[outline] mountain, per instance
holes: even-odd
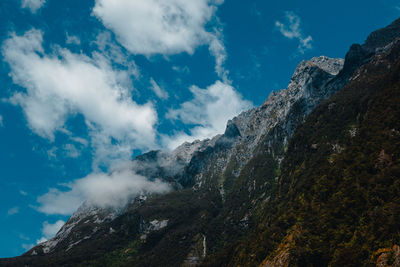
[[[263,206],[255,229],[252,233],[208,260],[207,265],[216,266],[307,266],[400,266],[398,212],[400,205],[399,193],[400,164],[399,153],[400,137],[399,133],[400,99],[399,67],[400,61],[400,40],[396,39],[377,52],[369,61],[354,72],[348,84],[332,97],[318,106],[296,130],[289,143],[285,157],[281,164],[277,187],[270,201]]]
[[[142,194],[135,197],[122,209],[101,208],[87,202],[71,217],[54,238],[38,245],[20,257],[0,260],[0,265],[43,266],[53,265],[76,266],[257,266],[353,266],[373,265],[382,266],[400,264],[400,230],[399,226],[400,194],[400,82],[400,19],[387,27],[371,34],[363,45],[352,45],[344,60],[321,56],[299,63],[287,88],[271,94],[261,106],[242,113],[228,122],[225,133],[210,139],[183,144],[172,152],[152,151],[136,158],[132,163],[131,169],[151,179],[160,178],[169,183],[174,190],[166,194]]]

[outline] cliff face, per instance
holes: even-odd
[[[371,34],[364,45],[353,45],[344,60],[319,57],[299,63],[287,88],[271,94],[261,106],[242,113],[228,122],[225,133],[208,140],[186,143],[171,152],[152,151],[133,160],[131,168],[138,173],[151,179],[160,178],[170,183],[175,191],[162,195],[143,194],[133,197],[128,205],[118,210],[100,208],[86,203],[73,215],[54,238],[35,247],[19,258],[0,261],[1,264],[55,265],[90,265],[169,266],[191,266],[199,264],[214,266],[228,266],[249,265],[279,266],[312,264],[316,266],[337,265],[349,263],[383,261],[383,253],[374,255],[380,250],[400,243],[392,229],[396,229],[399,185],[399,104],[399,42],[394,39],[400,35],[400,25],[397,21],[386,28]],[[379,225],[383,217],[388,226]]]

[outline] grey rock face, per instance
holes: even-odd
[[[314,65],[328,73],[332,75],[336,75],[342,70],[344,63],[344,59],[340,58],[329,58],[325,56],[321,56],[319,57],[315,57],[308,61],[304,61],[309,65]]]
[[[323,56],[299,63],[294,73],[287,89],[276,92],[272,92],[262,106],[246,111],[229,121],[225,132],[222,136],[218,137],[214,145],[208,144],[208,149],[204,149],[195,153],[191,161],[185,171],[184,177],[193,179],[194,188],[208,187],[212,183],[216,183],[223,195],[225,190],[223,185],[227,176],[232,176],[237,177],[242,169],[253,155],[255,150],[261,139],[265,136],[275,127],[279,124],[286,122],[284,131],[286,142],[293,132],[296,127],[301,121],[290,120],[289,116],[295,106],[301,106],[300,110],[302,119],[309,114],[321,101],[329,97],[339,89],[342,84],[337,84],[331,83],[343,67],[344,59],[334,59]],[[229,142],[221,142],[225,139],[229,139]],[[226,172],[229,165],[229,173]]]

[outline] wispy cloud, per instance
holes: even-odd
[[[78,158],[81,154],[81,150],[74,144],[68,143],[63,146],[63,150],[66,156],[70,158]]]
[[[157,84],[153,78],[151,78],[150,81],[151,86],[151,90],[161,99],[168,99],[169,95],[167,91],[163,88],[162,88]]]
[[[81,43],[81,39],[80,41],[79,37],[72,35],[68,35],[70,34],[66,33],[66,43],[69,44],[80,45]]]
[[[301,27],[301,21],[300,17],[293,12],[289,11],[288,11],[286,12],[285,13],[285,18],[286,22],[282,23],[283,22],[277,21],[275,22],[275,26],[280,32],[283,36],[289,39],[294,39],[298,41],[299,42],[298,47],[298,52],[302,54],[303,54],[308,50],[312,49],[312,44],[313,38],[309,35],[307,36],[303,34]]]
[[[46,0],[22,0],[22,8],[29,8],[33,14],[34,13],[35,13],[45,4]]]
[[[0,115],[0,127],[3,127],[4,126],[3,119],[2,115]]]
[[[222,33],[220,30],[216,30],[217,35],[212,37],[212,39],[209,44],[209,49],[210,53],[214,56],[215,60],[215,71],[222,80],[226,83],[230,83],[228,76],[229,72],[226,70],[224,65],[227,57],[226,49],[221,40],[222,38]]]
[[[11,216],[19,213],[19,207],[17,206],[15,207],[14,207],[8,210],[7,213],[8,216]]]
[[[188,74],[190,73],[190,70],[188,66],[173,66],[172,69],[177,72],[179,73]]]

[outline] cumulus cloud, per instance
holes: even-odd
[[[286,14],[285,15],[286,23],[281,23],[283,22],[277,21],[275,23],[275,27],[279,30],[282,35],[289,39],[294,39],[298,40],[299,43],[298,48],[298,52],[302,54],[307,50],[312,49],[312,38],[310,35],[306,36],[303,33],[301,27],[301,21],[300,17],[293,12],[289,11],[284,13]]]
[[[51,141],[55,138],[55,132],[59,131],[70,137],[67,143],[60,147],[49,150],[49,156],[54,156],[59,148],[69,157],[78,157],[82,148],[90,144],[94,151],[93,165],[96,172],[65,185],[65,191],[54,188],[38,198],[38,210],[44,213],[70,215],[85,201],[101,207],[123,205],[132,196],[140,192],[166,192],[169,186],[159,181],[148,181],[145,177],[139,176],[128,170],[113,171],[110,175],[98,171],[105,163],[109,168],[124,160],[130,160],[133,149],[148,149],[155,146],[157,114],[151,103],[140,105],[133,101],[128,85],[130,74],[112,69],[109,57],[94,53],[92,58],[81,54],[73,54],[68,50],[57,46],[51,54],[45,52],[42,46],[42,32],[34,29],[21,36],[13,35],[4,43],[2,52],[5,60],[11,67],[11,76],[14,82],[27,90],[15,93],[9,102],[22,107],[30,128],[37,134]],[[88,141],[80,137],[74,137],[72,132],[66,128],[68,118],[77,114],[82,114],[89,132]],[[37,241],[43,241],[46,237]]]
[[[164,89],[159,86],[154,80],[153,78],[150,79],[151,87],[152,91],[161,99],[167,99],[169,96],[168,92]]]
[[[240,94],[231,86],[218,80],[216,83],[204,89],[194,86],[190,88],[194,98],[189,101],[182,103],[179,109],[170,110],[167,115],[168,118],[181,121],[186,124],[193,125],[189,134],[181,132],[173,136],[164,136],[164,142],[171,150],[185,141],[191,141],[209,138],[224,132],[228,120],[231,119],[239,113],[252,107],[252,104],[248,101],[244,100]]]
[[[62,191],[54,188],[44,195],[37,198],[40,205],[37,209],[46,214],[52,214],[71,215],[85,200],[89,204],[103,208],[114,207],[114,208],[123,206],[129,201],[131,197],[141,193],[153,192],[154,193],[162,193],[166,192],[170,189],[168,185],[158,180],[152,181],[147,180],[145,177],[138,175],[128,168],[114,171],[110,174],[102,173],[94,173],[65,185],[68,190]]]
[[[89,55],[77,54],[59,46],[51,46],[51,52],[43,48],[43,33],[38,30],[31,30],[22,35],[11,34],[2,47],[3,60],[10,65],[10,75],[14,83],[24,88],[11,96],[8,101],[22,108],[29,127],[36,134],[53,142],[58,131],[68,136],[66,143],[49,150],[49,156],[53,158],[58,150],[63,150],[67,156],[74,158],[79,157],[82,148],[91,147],[94,152],[93,166],[95,171],[85,177],[63,185],[63,188],[51,188],[48,192],[37,199],[37,210],[46,214],[70,215],[85,201],[90,204],[104,208],[124,205],[135,195],[145,192],[163,193],[170,189],[168,185],[158,180],[151,181],[127,168],[112,171],[108,174],[100,171],[99,165],[115,166],[115,162],[131,159],[133,149],[147,150],[157,146],[157,113],[152,103],[138,104],[132,99],[132,75],[139,76],[139,71],[134,62],[128,60],[128,53],[147,55],[159,54],[168,55],[185,52],[192,54],[199,45],[207,45],[211,54],[216,58],[215,70],[222,80],[204,89],[192,86],[193,99],[182,104],[178,109],[170,110],[167,117],[191,125],[188,133],[179,132],[172,136],[163,136],[163,145],[173,148],[185,141],[208,138],[224,131],[227,120],[253,105],[249,102],[244,100],[229,83],[224,65],[226,53],[222,40],[222,31],[208,26],[222,0],[150,0],[146,1],[132,0],[96,0],[93,14],[99,18],[107,28],[111,29],[119,41],[128,51],[115,43],[114,38],[108,31],[99,34],[95,42],[99,50]],[[67,121],[78,114],[83,116],[88,133],[87,139],[75,136],[68,127]],[[150,88],[160,99],[167,99],[169,94],[152,79]],[[79,44],[79,39],[67,35],[66,44]],[[44,233],[39,241],[43,241],[49,237]],[[126,67],[114,69],[116,65]]]
[[[217,6],[223,1],[207,0],[149,0],[145,1],[137,0],[96,0],[95,6],[93,12],[103,23],[107,27],[114,31],[123,45],[133,53],[149,55],[154,54],[173,54],[183,52],[193,53],[195,47],[209,42],[210,33],[206,31],[205,24],[212,18]]]
[[[29,8],[33,14],[34,13],[35,13],[45,4],[46,0],[22,0],[22,8]]]
[[[97,164],[103,163],[113,158],[121,157],[130,158],[132,148],[147,149],[155,145],[155,131],[154,126],[157,121],[157,115],[152,103],[140,105],[133,101],[130,93],[129,82],[129,74],[122,70],[113,70],[108,59],[97,53],[91,58],[81,54],[73,54],[69,50],[58,47],[50,54],[45,53],[42,46],[42,31],[32,30],[21,36],[13,35],[4,43],[2,52],[5,60],[11,67],[11,77],[16,84],[26,88],[26,92],[17,92],[10,99],[11,103],[21,106],[31,129],[40,136],[53,140],[55,132],[63,130],[66,122],[69,117],[79,113],[84,116],[92,141],[95,150]]]
[[[138,0],[96,0],[95,6],[93,10],[94,15],[100,19],[104,25],[115,33],[120,43],[131,52],[135,54],[142,54],[148,56],[155,54],[160,54],[167,55],[185,52],[192,54],[196,48],[201,45],[209,45],[211,54],[216,58],[216,71],[220,77],[225,79],[226,74],[223,65],[226,55],[225,49],[220,39],[221,33],[215,26],[212,31],[208,31],[206,26],[213,18],[218,6],[223,3],[223,0],[151,0],[144,1]]]
[[[8,210],[7,212],[8,216],[11,216],[16,214],[19,213],[19,207],[15,206],[17,207],[14,207]]]

